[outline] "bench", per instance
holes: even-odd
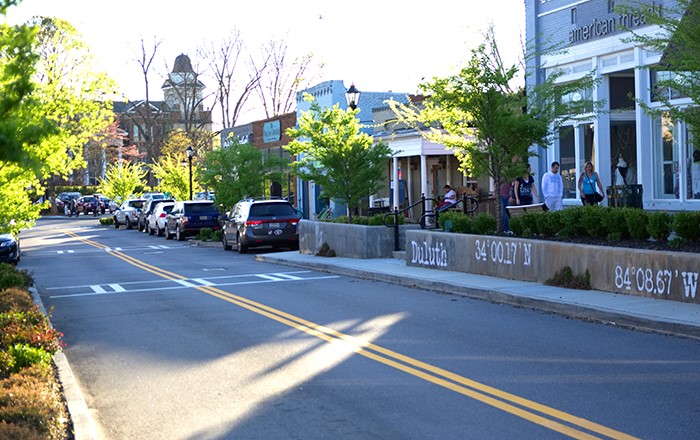
[[[539,204],[521,205],[507,206],[506,208],[509,218],[516,217],[516,216],[531,212],[542,212],[547,210],[547,209],[544,203],[537,203]]]

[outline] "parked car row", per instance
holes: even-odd
[[[164,236],[167,240],[175,238],[180,241],[197,234],[204,228],[209,228],[214,231],[222,230],[222,244],[224,250],[231,250],[235,246],[239,253],[245,253],[251,248],[271,246],[275,248],[299,249],[299,241],[297,228],[301,215],[289,201],[281,199],[257,198],[248,198],[240,201],[232,208],[221,216],[216,204],[210,200],[176,201],[172,199],[157,197],[131,199],[124,201],[114,214],[114,225],[117,230],[123,225],[128,229],[136,228],[151,235]]]

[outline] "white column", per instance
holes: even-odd
[[[612,184],[612,170],[610,144],[610,116],[609,112],[610,108],[610,88],[609,75],[602,76],[598,75],[601,83],[594,87],[594,99],[598,101],[605,101],[604,111],[597,114],[594,135],[595,162],[594,160],[595,171],[597,171],[601,181],[601,185],[605,191],[607,187]],[[594,65],[598,66],[598,58],[594,58]],[[603,204],[608,204],[607,194]]]
[[[648,206],[651,202],[652,198],[654,160],[653,147],[653,126],[651,117],[647,115],[639,103],[635,103],[636,135],[637,142],[636,147],[637,163],[636,161],[637,184],[643,185],[643,193],[642,197],[644,206]],[[650,72],[648,68],[639,68],[634,70],[635,78],[635,97],[648,104],[650,101]],[[639,66],[643,64],[643,49],[638,47],[635,50],[635,65]]]
[[[421,154],[420,159],[420,168],[421,190],[421,194],[426,196],[424,197],[429,197],[428,190],[428,182],[427,159],[425,155]]]
[[[398,209],[399,205],[399,190],[398,167],[398,157],[394,155],[392,163],[392,170],[393,192],[393,203],[392,210]]]

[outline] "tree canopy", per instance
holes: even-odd
[[[555,72],[551,74],[540,84],[533,84],[526,94],[524,85],[517,85],[518,74],[522,73],[518,65],[506,66],[500,55],[493,31],[491,27],[484,35],[484,43],[473,49],[465,65],[457,74],[443,78],[435,78],[419,86],[427,96],[422,109],[393,102],[389,103],[401,121],[413,127],[420,127],[423,136],[454,151],[460,161],[460,170],[478,176],[489,175],[498,187],[504,182],[524,173],[527,159],[537,154],[534,145],[545,147],[550,143],[555,128],[567,119],[591,113],[595,105],[588,99],[568,99],[575,93],[586,97],[586,90],[592,88],[594,81],[592,74],[571,82],[559,83],[561,75]],[[501,217],[499,212],[497,216],[499,224]]]
[[[349,220],[352,221],[353,210],[358,208],[362,198],[376,193],[381,186],[388,160],[391,156],[391,149],[383,143],[374,144],[370,136],[360,131],[360,124],[356,116],[358,110],[341,110],[337,104],[331,108],[321,109],[320,105],[307,93],[304,98],[311,103],[310,110],[302,113],[297,122],[298,128],[291,128],[286,131],[293,140],[286,148],[292,154],[298,156],[292,167],[302,179],[312,180],[321,185],[324,196],[347,204]]]
[[[247,196],[256,196],[265,195],[265,183],[270,180],[280,180],[288,168],[289,164],[287,160],[274,155],[264,155],[262,151],[247,143],[240,143],[236,138],[231,136],[229,147],[214,150],[207,153],[204,159],[203,168],[200,175],[201,183],[215,192],[217,202],[228,208]]]
[[[648,4],[638,2],[617,8],[622,12],[634,12],[643,13],[647,24],[659,26],[659,32],[643,34],[632,31],[632,37],[627,38],[663,55],[660,64],[650,67],[657,72],[653,93],[654,99],[665,104],[663,108],[651,108],[642,100],[637,101],[650,115],[657,115],[663,112],[669,113],[674,119],[681,119],[687,122],[696,136],[700,134],[700,85],[699,79],[700,65],[700,2],[695,0],[677,0],[674,6],[664,5],[664,8],[650,8]],[[683,97],[690,98],[694,106],[673,106],[671,100]]]

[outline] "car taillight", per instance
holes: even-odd
[[[187,217],[182,217],[180,221],[182,225],[183,224],[187,224],[189,220]]]
[[[245,222],[246,227],[247,226],[257,226],[262,224],[264,222],[261,220],[249,220]]]
[[[299,221],[297,220],[292,220],[287,222],[289,223],[289,224],[293,226],[297,226],[297,225]]]
[[[159,216],[159,218],[163,218],[167,217],[166,213],[161,213]]]

